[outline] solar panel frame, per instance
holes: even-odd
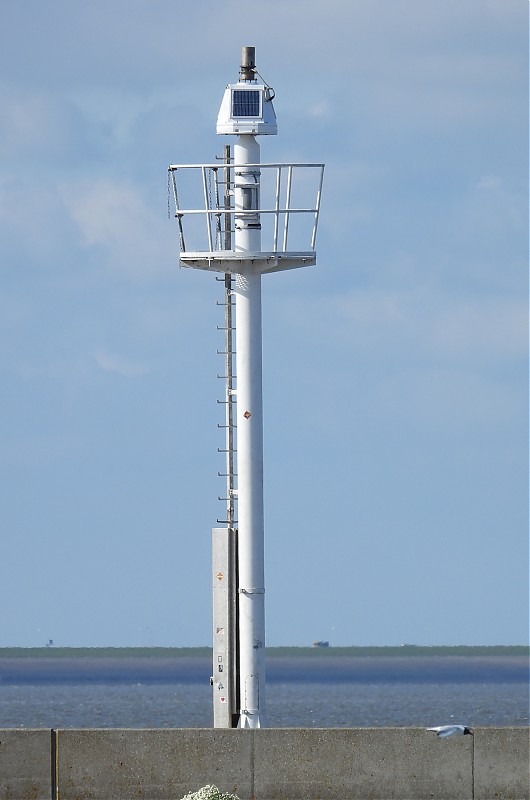
[[[261,96],[262,92],[258,89],[234,89],[232,92],[232,118],[238,119],[243,118],[261,118]]]

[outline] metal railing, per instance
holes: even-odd
[[[314,253],[315,247],[324,171],[324,164],[296,163],[275,163],[243,164],[231,163],[227,164],[181,164],[168,166],[168,210],[170,206],[169,197],[172,191],[176,217],[179,225],[180,248],[182,253],[187,252],[183,220],[186,215],[203,215],[205,219],[205,230],[208,249],[202,251],[212,253],[224,250],[225,234],[227,223],[233,231],[234,218],[244,216],[244,210],[234,208],[233,203],[227,209],[225,200],[226,190],[221,192],[221,187],[228,185],[228,192],[232,197],[236,185],[238,169],[254,170],[259,177],[263,171],[276,171],[267,194],[273,195],[271,203],[257,209],[258,215],[273,215],[272,247],[263,249],[278,253],[288,252],[290,222],[293,215],[313,215],[308,238],[308,250]],[[198,171],[200,191],[195,186],[195,195],[202,194],[203,208],[186,208],[180,203],[181,189],[178,185],[177,178],[179,171]],[[312,171],[313,202],[307,206],[292,206],[293,185],[302,170]],[[264,187],[260,179],[258,190]]]

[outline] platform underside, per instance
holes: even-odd
[[[223,273],[232,273],[259,272],[263,274],[314,265],[316,264],[316,255],[315,251],[301,252],[265,252],[253,253],[249,252],[241,253],[230,251],[215,251],[211,252],[184,252],[180,254],[180,263],[182,267],[194,268]]]

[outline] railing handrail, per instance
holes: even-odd
[[[324,163],[286,162],[271,162],[249,163],[244,164],[232,162],[229,165],[220,162],[212,164],[173,164],[168,166],[169,171],[180,169],[225,169],[228,165],[231,169],[238,168],[248,167],[257,168],[276,168],[281,167],[322,168],[326,167]]]
[[[273,197],[274,207],[260,208],[253,208],[251,213],[261,215],[274,215],[273,252],[286,252],[288,245],[289,223],[292,214],[313,215],[312,229],[310,234],[311,250],[314,252],[325,164],[321,163],[299,162],[288,162],[242,163],[232,162],[228,165],[224,163],[204,164],[173,164],[168,167],[168,213],[170,185],[172,183],[175,206],[175,216],[178,220],[181,252],[186,251],[182,221],[186,215],[204,215],[206,222],[206,233],[208,244],[208,252],[214,251],[214,237],[217,246],[222,233],[221,218],[227,226],[234,217],[244,219],[248,212],[243,209],[233,207],[229,208],[220,205],[218,192],[219,182],[218,175],[220,170],[225,171],[229,168],[233,178],[230,182],[230,186],[237,187],[238,170],[258,173],[268,170],[276,170],[275,190],[271,185],[267,187],[266,194]],[[185,208],[180,205],[177,188],[177,174],[179,170],[194,170],[200,173],[204,206],[200,208]],[[295,181],[293,172],[297,170],[319,170],[313,192],[316,188],[315,203],[307,207],[291,207],[292,186]],[[211,190],[211,182],[212,172],[215,186],[214,197]],[[211,228],[215,223],[217,218],[215,231]],[[280,222],[283,229],[280,233]],[[285,175],[285,182],[281,181]]]
[[[233,209],[226,209],[221,207],[218,209],[214,208],[192,209],[178,209],[174,215],[176,217],[187,214],[202,214],[217,215],[222,214],[244,216],[245,213],[273,214],[280,213],[315,213],[318,207],[298,208],[285,208],[263,209],[261,208],[246,212],[232,208]]]

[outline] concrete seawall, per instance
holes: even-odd
[[[529,800],[530,729],[526,728],[476,728],[474,736],[441,739],[421,728],[360,728],[352,729],[265,729],[252,731],[201,729],[137,729],[36,730],[0,729],[0,800],[176,800],[207,784],[216,784],[222,790],[236,793],[243,800],[379,800]]]

